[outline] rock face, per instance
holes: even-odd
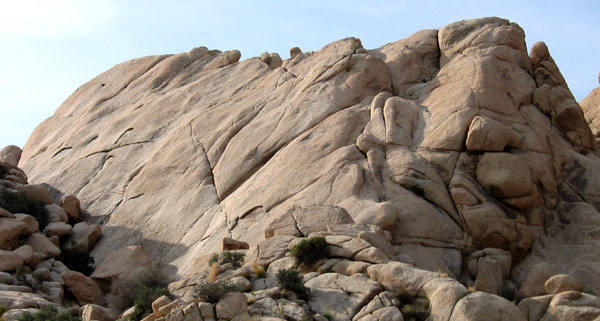
[[[595,89],[579,103],[583,110],[585,118],[587,121],[593,134],[596,138],[600,138],[600,87]],[[599,76],[599,83],[600,81],[600,74]]]
[[[569,274],[600,291],[599,265],[588,259],[600,256],[596,241],[600,232],[600,162],[596,153],[594,135],[544,43],[535,44],[528,55],[524,32],[517,24],[495,17],[456,22],[437,30],[423,30],[407,38],[368,51],[357,38],[345,38],[314,52],[291,49],[293,57],[282,61],[276,53],[240,61],[240,51],[221,52],[200,47],[184,54],[144,57],[119,64],[79,88],[29,138],[19,162],[33,183],[47,183],[77,198],[102,228],[103,236],[92,252],[99,263],[113,250],[129,245],[141,245],[154,261],[180,275],[190,271],[197,259],[221,248],[224,237],[247,242],[257,259],[268,260],[251,248],[274,248],[265,237],[274,237],[285,253],[287,238],[327,232],[330,240],[361,247],[351,258],[382,264],[403,254],[391,251],[393,245],[414,245],[452,250],[466,257],[478,250],[493,248],[505,251],[513,259],[507,275],[501,261],[481,263],[480,287],[499,293],[499,286],[519,289],[535,265],[547,261],[557,273]],[[379,239],[363,239],[360,235],[336,236],[328,224],[377,224]],[[469,296],[462,306],[487,298]],[[280,257],[274,251],[267,264]]]

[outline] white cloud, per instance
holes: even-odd
[[[0,1],[0,31],[11,34],[50,37],[64,37],[84,35],[98,30],[108,23],[116,13],[116,8],[113,1],[101,0],[13,0]]]

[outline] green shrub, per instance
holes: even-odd
[[[277,279],[279,280],[280,284],[283,289],[291,291],[297,294],[299,298],[307,300],[308,296],[308,289],[304,286],[302,282],[302,278],[297,270],[293,269],[280,269],[277,274]]]
[[[0,305],[0,321],[2,320],[2,315],[9,310],[11,309],[9,307],[4,305]]]
[[[43,230],[49,222],[49,214],[43,202],[38,201],[28,198],[24,192],[12,192],[4,189],[0,195],[0,206],[12,213],[23,213],[31,215],[38,221],[40,230]]]
[[[202,301],[212,303],[216,303],[226,294],[230,292],[236,292],[240,289],[229,280],[221,280],[213,282],[202,281],[198,284],[193,288],[194,295]]]
[[[140,314],[142,311],[142,301],[149,300],[148,297],[154,297],[156,293],[161,293],[149,302],[149,306],[151,306],[152,301],[162,295],[168,295],[167,286],[169,283],[169,279],[167,275],[159,269],[154,266],[146,271],[137,274],[126,279],[121,282],[117,283],[114,293],[119,293],[115,296],[108,294],[106,298],[109,308],[121,312],[135,304],[136,301],[140,302]]]
[[[54,306],[45,306],[40,309],[37,313],[33,314],[27,312],[21,315],[18,319],[18,321],[81,321],[81,318],[71,315],[68,311],[58,312]]]
[[[229,251],[224,251],[219,254],[213,254],[209,262],[210,264],[217,263],[221,264],[226,264],[231,263],[234,268],[238,268],[242,265],[244,260],[245,254],[241,252]]]
[[[95,262],[93,257],[91,257],[87,251],[83,251],[71,249],[61,248],[61,254],[56,259],[63,262],[69,269],[80,272],[88,276],[93,272],[94,268],[93,266]]]
[[[166,287],[150,287],[142,284],[136,288],[135,293],[134,307],[134,311],[128,318],[129,321],[137,321],[141,320],[152,313],[152,303],[158,298],[163,295],[168,295],[169,293]]]
[[[427,298],[419,297],[413,297],[405,295],[399,297],[402,304],[400,309],[405,321],[424,321],[428,319],[430,314],[429,306],[429,302]]]
[[[317,237],[312,237],[308,239],[304,239],[299,242],[291,248],[291,255],[298,258],[300,262],[305,263],[303,264],[311,265],[323,258],[327,258],[329,254],[327,245],[326,241],[324,237],[319,236]]]

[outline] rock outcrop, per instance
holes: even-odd
[[[100,234],[91,224],[102,225],[102,237],[92,251],[99,264],[91,278],[108,292],[115,281],[138,265],[147,267],[154,261],[180,280],[169,287],[182,300],[169,303],[167,312],[154,311],[150,318],[172,320],[226,313],[218,306],[192,299],[191,289],[207,280],[233,279],[251,294],[225,296],[240,309],[225,318],[237,321],[256,313],[265,319],[322,320],[327,313],[334,320],[391,320],[419,312],[437,320],[483,320],[491,314],[497,320],[575,320],[578,315],[599,316],[598,297],[577,291],[599,291],[600,161],[596,147],[595,95],[578,105],[545,43],[535,43],[528,54],[524,31],[515,23],[492,17],[455,22],[438,30],[426,30],[376,49],[365,49],[358,38],[346,38],[309,53],[293,47],[287,60],[272,52],[242,61],[239,50],[222,52],[201,47],[182,54],[144,57],[119,64],[79,88],[31,135],[17,163],[37,186],[52,186],[75,199],[29,187],[26,192],[46,203],[57,223],[91,215],[90,222],[69,228],[54,223],[48,234],[68,238],[70,248],[90,250]],[[288,256],[293,245],[310,236],[324,236],[330,258],[309,268]],[[274,274],[287,268],[306,269],[303,281],[313,296],[306,301],[280,291]],[[210,254],[232,246],[246,253],[246,265],[236,269],[226,264],[209,265]],[[9,186],[17,184],[21,173],[13,168],[18,153],[7,147],[0,155],[11,169]],[[2,213],[7,230],[22,234],[28,229],[23,222]],[[55,255],[50,243],[34,238],[30,245],[45,256]],[[93,294],[79,302],[95,302]],[[524,299],[518,307],[509,300]],[[1,246],[15,246],[0,238]]]

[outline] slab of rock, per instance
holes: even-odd
[[[524,298],[538,296],[546,294],[546,290],[544,285],[546,281],[550,278],[555,274],[554,270],[552,266],[546,263],[539,263],[530,269],[529,273],[526,277],[517,294],[517,298]]]
[[[378,283],[369,279],[363,274],[356,274],[352,276],[346,276],[336,273],[325,273],[314,278],[305,283],[305,286],[310,289],[309,301],[308,302],[313,311],[322,314],[329,313],[334,321],[349,320],[355,314],[376,295],[382,291],[383,287]]]
[[[50,305],[54,305],[53,303],[43,298],[40,295],[32,293],[26,293],[10,291],[6,291],[0,290],[0,305],[8,307],[10,309],[40,308],[44,306]]]
[[[555,295],[550,302],[546,311],[540,321],[563,320],[569,321],[582,320],[596,320],[600,315],[600,298],[589,294],[571,291],[567,291]]]
[[[149,256],[143,248],[139,246],[128,246],[114,251],[97,265],[90,277],[95,280],[102,282],[114,282],[120,279],[123,279],[132,274],[140,273],[151,268],[153,263]]]
[[[272,262],[276,260],[284,257],[288,251],[288,247],[290,242],[295,238],[291,236],[281,235],[279,236],[275,236],[258,243],[255,247],[251,248],[246,257],[246,260],[250,262],[255,262],[261,266],[268,267]]]
[[[63,273],[62,272],[61,276],[65,284],[69,290],[75,297],[75,298],[80,305],[90,304],[94,304],[98,305],[102,304],[103,298],[103,294],[99,286],[90,278],[79,272],[75,271],[67,271]]]

